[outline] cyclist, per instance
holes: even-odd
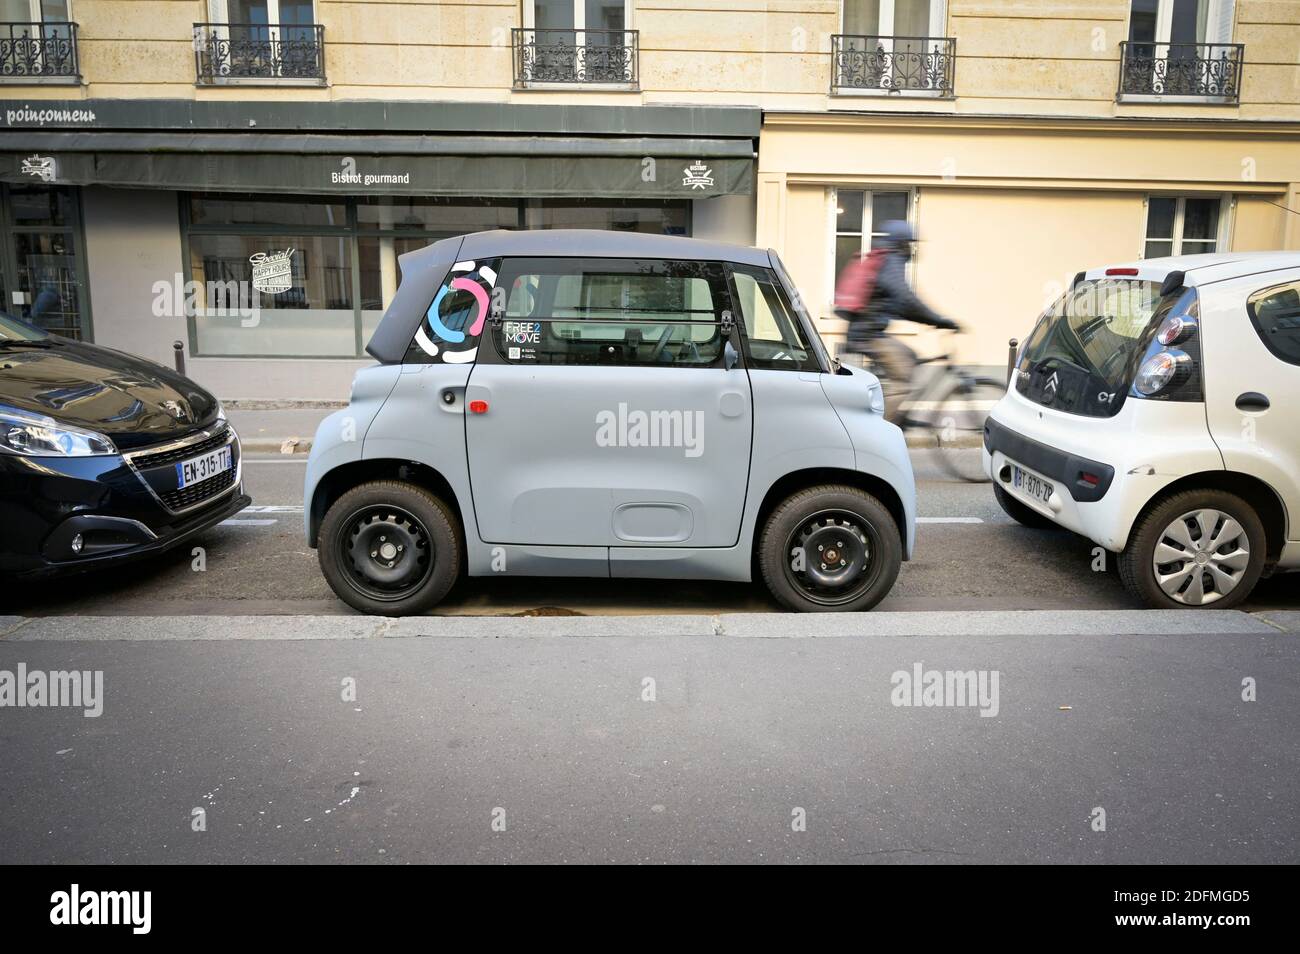
[[[917,361],[916,353],[901,340],[888,334],[891,321],[906,320],[954,331],[959,329],[957,323],[936,313],[917,296],[906,280],[905,267],[917,238],[910,223],[892,219],[880,228],[884,235],[870,255],[846,268],[840,286],[848,282],[850,288],[837,287],[837,314],[848,321],[846,351],[868,355],[885,375],[882,381],[888,420],[901,426],[904,419],[902,406],[909,392]]]

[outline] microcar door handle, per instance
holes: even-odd
[[[1235,405],[1240,411],[1265,411],[1271,406],[1269,400],[1266,395],[1258,392],[1246,392],[1239,395],[1236,400]]]

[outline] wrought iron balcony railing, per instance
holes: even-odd
[[[514,67],[514,87],[518,89],[557,84],[614,85],[636,89],[639,83],[638,58],[639,33],[635,30],[582,30],[513,28],[512,32]]]
[[[313,24],[195,23],[194,28],[194,47],[198,85],[218,85],[225,82],[242,80],[291,81],[323,84],[325,79],[324,64],[323,25]]]
[[[832,35],[831,94],[840,94],[876,91],[925,94],[940,98],[954,97],[955,38],[848,35]]]
[[[1244,49],[1242,44],[1159,43],[1122,40],[1120,79],[1118,98],[1150,96],[1190,97],[1232,103],[1239,102]]]
[[[77,50],[77,24],[70,22],[0,22],[0,81],[13,82],[56,82],[79,83],[80,77]]]

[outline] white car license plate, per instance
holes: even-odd
[[[228,445],[214,451],[177,463],[178,488],[184,488],[203,481],[231,469],[232,465],[231,447]]]
[[[1055,490],[1054,484],[1046,478],[1019,465],[1012,463],[1012,489],[1019,495],[1046,506]]]

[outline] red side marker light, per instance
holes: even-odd
[[[1080,472],[1080,481],[1091,487],[1095,487],[1099,485],[1100,481],[1100,476],[1086,472]]]
[[[1136,268],[1129,267],[1127,268],[1108,268],[1105,273],[1108,276],[1137,276],[1139,270]]]
[[[472,413],[479,414],[486,413],[489,406],[487,402],[482,400],[474,400],[469,403],[469,408]]]

